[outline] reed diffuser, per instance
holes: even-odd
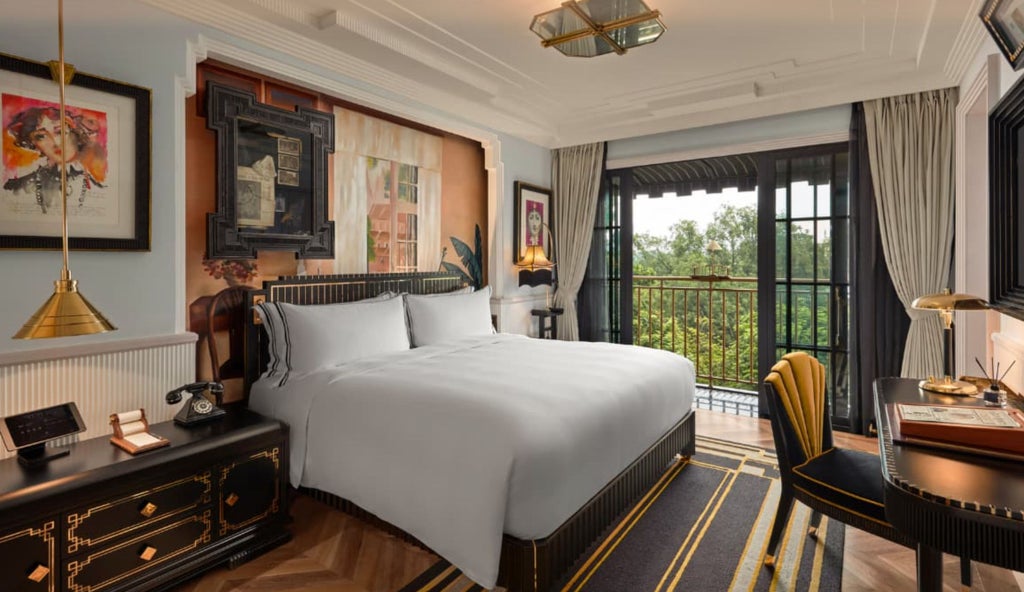
[[[1001,388],[1002,380],[1007,375],[1014,365],[1016,360],[1011,361],[1011,364],[1000,375],[1000,364],[992,360],[991,376],[979,359],[975,358],[977,364],[984,374],[986,378],[990,383],[988,388],[984,390],[982,396],[986,406],[991,406],[1006,407],[1006,391]]]

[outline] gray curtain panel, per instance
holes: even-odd
[[[558,246],[557,260],[558,287],[554,296],[555,305],[565,309],[559,324],[558,338],[567,341],[579,341],[579,328],[577,312],[577,295],[585,275],[590,249],[604,157],[604,143],[596,143],[557,149],[552,151],[552,171],[554,227],[555,242]]]
[[[936,312],[910,309],[912,301],[921,296],[939,292],[948,286],[953,234],[953,142],[956,89],[951,88],[864,102],[868,152],[884,257],[897,293],[911,320],[901,370],[902,376],[917,378],[942,375],[943,346],[942,325]]]

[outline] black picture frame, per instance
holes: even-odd
[[[979,15],[993,39],[1014,70],[1020,69],[1024,64],[1024,4],[1017,4],[1016,0],[987,0],[983,6]]]
[[[1024,79],[1022,79],[998,102],[989,115],[989,219],[990,223],[989,234],[989,300],[991,308],[1024,321],[1024,241],[1020,235],[1024,224],[1024,179],[1019,164],[1024,158]]]
[[[151,119],[152,93],[150,89],[74,71],[67,83],[67,117],[81,148],[73,141],[75,174],[69,182],[68,211],[69,248],[73,250],[148,251],[151,247]],[[62,248],[61,214],[52,197],[44,201],[42,188],[52,176],[43,174],[46,169],[60,171],[56,165],[48,166],[46,157],[38,145],[31,148],[15,130],[30,129],[38,123],[28,112],[59,108],[59,88],[52,75],[50,65],[0,53],[0,101],[6,104],[0,132],[4,139],[0,162],[0,249],[29,250],[58,250]],[[59,197],[59,174],[55,174],[53,192]],[[21,102],[24,109],[12,107],[12,101]]]
[[[513,263],[517,264],[523,259],[528,245],[527,235],[531,232],[528,220],[530,202],[536,202],[542,205],[541,212],[541,222],[546,225],[553,236],[553,197],[550,189],[520,181],[514,181],[515,202]],[[539,239],[542,243],[550,239],[550,235],[546,236],[542,226]],[[550,246],[544,246],[545,252],[551,254]]]
[[[328,219],[328,154],[334,151],[334,114],[303,108],[291,111],[258,102],[255,93],[210,81],[207,85],[207,127],[217,135],[217,212],[208,214],[207,235],[207,259],[253,259],[259,250],[291,251],[303,259],[334,259],[334,222]]]

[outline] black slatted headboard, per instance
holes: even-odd
[[[442,272],[418,272],[414,273],[325,275],[313,276],[284,276],[276,280],[264,281],[262,289],[249,291],[246,297],[245,321],[246,325],[245,378],[245,395],[247,399],[250,386],[256,381],[265,369],[268,361],[266,333],[259,322],[253,306],[264,301],[279,302],[304,305],[349,302],[372,297],[388,291],[416,294],[433,294],[447,292],[464,286],[462,280],[457,276]]]

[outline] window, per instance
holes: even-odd
[[[366,157],[367,189],[367,269],[368,273],[409,272],[418,270],[418,253],[417,242],[419,237],[418,216],[419,189],[418,184],[418,167],[388,160]]]

